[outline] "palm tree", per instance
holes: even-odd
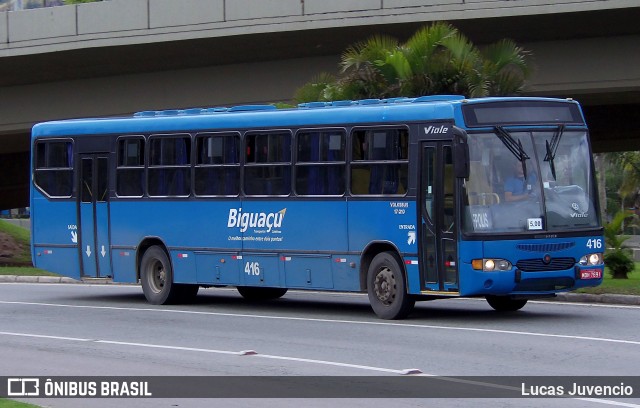
[[[510,40],[502,40],[481,50],[453,26],[446,23],[434,23],[418,30],[410,39],[403,43],[389,36],[378,35],[350,46],[343,52],[339,66],[341,75],[333,81],[312,81],[319,93],[309,92],[310,83],[306,84],[296,92],[295,99],[299,102],[322,100],[380,98],[452,93],[470,96],[509,95],[521,93],[529,73],[525,59],[527,52]],[[310,97],[317,97],[320,99],[306,99]],[[328,78],[328,74],[323,74],[323,78]]]
[[[516,95],[523,92],[525,80],[529,77],[530,72],[525,59],[529,53],[520,47],[512,40],[504,39],[489,46],[482,52],[483,56],[483,72],[482,76],[484,80],[484,95],[494,95],[499,96]]]

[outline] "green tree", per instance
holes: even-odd
[[[612,163],[620,169],[622,180],[618,192],[624,205],[631,206],[635,206],[640,203],[633,202],[638,199],[638,194],[640,183],[640,152],[634,151],[627,151],[624,152],[613,154],[611,156]]]
[[[298,89],[294,97],[297,102],[322,101],[349,99],[382,98],[439,94],[460,94],[472,97],[495,95],[514,95],[522,92],[529,72],[526,62],[527,52],[510,40],[502,40],[483,49],[478,48],[452,25],[444,23],[435,23],[423,27],[404,43],[388,36],[376,35],[364,41],[351,45],[343,52],[339,66],[341,76],[334,78],[328,74],[322,74]]]

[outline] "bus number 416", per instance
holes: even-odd
[[[586,244],[586,247],[590,249],[602,249],[603,247],[602,239],[589,239]]]
[[[247,262],[245,266],[244,271],[247,275],[254,276],[259,276],[260,274],[259,262]]]

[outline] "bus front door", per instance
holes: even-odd
[[[421,154],[420,203],[421,223],[419,263],[421,267],[421,291],[426,294],[436,292],[451,294],[459,293],[457,256],[455,179],[453,165],[453,149],[451,141],[431,141],[422,143]]]
[[[78,178],[80,183],[78,198],[79,214],[78,237],[80,256],[82,267],[82,277],[91,278],[111,277],[111,260],[108,221],[109,214],[108,209],[109,201],[108,174],[109,163],[107,154],[80,154],[80,173]]]

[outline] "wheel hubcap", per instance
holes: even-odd
[[[164,266],[161,262],[155,262],[152,267],[152,272],[150,282],[149,282],[152,289],[157,293],[161,291],[165,284],[166,278],[166,274]]]
[[[375,278],[374,284],[374,288],[376,295],[381,302],[386,305],[392,304],[395,299],[396,295],[396,285],[395,278],[393,274],[390,269],[385,267],[379,271]]]

